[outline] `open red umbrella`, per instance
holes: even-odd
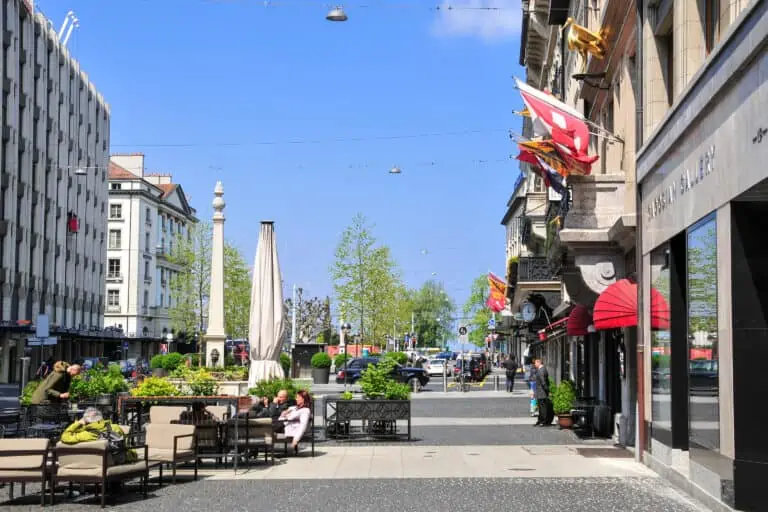
[[[637,292],[637,284],[627,279],[622,279],[611,285],[600,295],[595,304],[593,318],[595,329],[602,330],[637,326],[638,321]],[[670,321],[669,305],[658,290],[651,288],[651,329],[662,330],[669,329]]]

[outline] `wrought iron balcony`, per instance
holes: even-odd
[[[517,282],[537,282],[560,281],[559,277],[551,268],[547,257],[521,257],[518,262],[517,277]]]

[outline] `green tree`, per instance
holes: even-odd
[[[360,335],[363,342],[373,341],[382,343],[392,317],[387,315],[387,311],[394,311],[395,296],[400,280],[389,250],[386,246],[378,245],[372,233],[372,227],[361,213],[354,217],[351,225],[344,230],[335,252],[335,260],[330,269],[330,274],[333,284],[339,310],[345,322],[349,322]]]
[[[689,334],[699,331],[717,333],[717,252],[716,225],[714,220],[689,233],[688,238],[688,272]]]
[[[171,301],[169,312],[172,326],[176,332],[191,333],[196,331],[202,333],[204,330],[210,286],[212,226],[208,221],[190,226],[187,234],[177,234],[172,240],[170,253],[167,259],[179,269],[172,272],[170,281]]]
[[[492,312],[486,303],[489,293],[488,276],[484,274],[475,279],[472,284],[470,295],[463,307],[464,316],[468,318],[467,326],[469,331],[469,341],[479,347],[484,346],[488,322],[492,316]]]
[[[248,266],[242,254],[237,247],[229,243],[225,243],[224,252],[224,309],[225,329],[228,335],[235,339],[243,339],[248,337],[250,315],[251,293],[251,277]]]
[[[317,297],[313,297],[308,299],[303,298],[304,290],[300,288],[297,291],[297,304],[294,311],[291,297],[285,300],[285,306],[287,313],[287,326],[286,335],[288,340],[292,340],[293,319],[291,315],[296,314],[297,342],[302,343],[324,342],[330,328],[330,303],[328,299],[321,299]]]
[[[173,239],[168,259],[178,269],[171,273],[170,283],[171,301],[169,312],[172,327],[178,333],[203,333],[206,323],[210,290],[212,235],[212,225],[207,221],[190,227],[187,235],[177,234]],[[225,329],[228,334],[236,338],[247,337],[249,324],[250,306],[250,289],[251,285],[248,267],[240,251],[229,243],[225,243],[224,252],[224,297]]]
[[[414,293],[411,302],[415,319],[415,327],[418,345],[422,347],[428,346],[441,347],[447,342],[452,334],[453,317],[455,313],[455,305],[446,292],[442,283],[431,280],[423,284],[421,288]]]

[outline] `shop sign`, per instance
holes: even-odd
[[[680,173],[679,177],[675,179],[660,193],[651,201],[647,208],[648,220],[652,220],[660,215],[665,211],[681,197],[694,191],[696,186],[712,173],[715,168],[715,146],[713,145],[699,157],[695,167],[686,169]]]

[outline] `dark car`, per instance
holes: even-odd
[[[347,361],[346,365],[339,368],[336,377],[336,383],[339,384],[347,383],[352,384],[358,381],[362,375],[363,371],[373,364],[378,364],[381,359],[374,357],[367,357],[365,358],[354,358]],[[399,382],[410,384],[411,388],[417,391],[429,382],[429,376],[426,370],[419,368],[404,367],[398,364],[394,367],[392,377]]]
[[[690,393],[697,395],[717,395],[719,390],[718,383],[718,360],[689,360],[689,379]]]

